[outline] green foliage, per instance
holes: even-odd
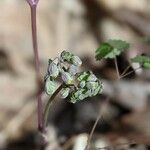
[[[47,71],[45,78],[45,90],[48,95],[52,95],[56,90],[56,81],[61,78],[63,85],[64,85],[61,91],[61,97],[63,98],[67,98],[68,101],[74,103],[81,100],[85,99],[85,98],[94,96],[102,92],[102,83],[91,71],[81,72],[79,74],[78,69],[78,68],[82,63],[81,59],[73,54],[69,52],[65,51],[63,51],[60,56],[59,58],[54,58],[56,59],[52,60],[50,58]]]
[[[96,51],[96,58],[97,60],[101,60],[103,58],[107,59],[108,58],[112,59],[121,54],[121,52],[124,52],[122,51],[129,48],[129,44],[127,42],[120,40],[109,40],[106,42],[102,43],[98,49]]]
[[[148,68],[150,68],[150,56],[139,55],[133,58],[131,58],[131,62],[136,63],[140,63],[143,67]]]

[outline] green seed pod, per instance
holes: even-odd
[[[72,53],[65,51],[62,52],[60,57],[61,61],[66,61],[70,63],[71,63],[71,59],[73,55]]]
[[[77,56],[72,56],[71,61],[72,59],[72,63],[76,66],[80,66],[82,63],[81,59]]]
[[[70,90],[69,88],[63,88],[61,91],[61,96],[62,98],[66,98],[69,94]]]
[[[77,75],[77,79],[78,81],[82,81],[82,80],[86,81],[89,76],[89,72],[82,72],[78,74]]]
[[[83,88],[85,87],[86,83],[85,81],[81,81],[79,84],[80,87]]]
[[[56,83],[54,81],[50,80],[50,78],[49,76],[46,80],[45,85],[45,90],[48,95],[52,95],[56,89],[57,87],[56,88]]]
[[[86,85],[87,88],[90,89],[94,90],[95,89],[99,86],[98,82],[94,82],[90,81],[92,82],[87,82]]]
[[[77,66],[73,65],[70,65],[68,72],[72,75],[75,75],[77,72]]]
[[[50,76],[56,78],[59,74],[59,69],[57,65],[57,63],[56,65],[53,61],[49,66],[48,68],[48,72]]]
[[[93,82],[97,80],[97,78],[91,71],[91,75],[88,77],[87,81],[93,81]]]
[[[85,95],[83,93],[85,90],[81,88],[79,88],[74,94],[75,98],[79,101],[79,100],[83,100],[85,97]]]
[[[92,90],[90,89],[85,92],[86,97],[91,97],[92,95]]]
[[[73,76],[67,72],[63,72],[65,71],[61,72],[61,76],[63,81],[67,84],[72,84],[73,80]]]

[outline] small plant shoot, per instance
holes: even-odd
[[[99,48],[95,51],[95,56],[96,60],[107,59],[114,59],[116,70],[118,77],[118,79],[120,79],[134,72],[134,71],[127,72],[131,65],[130,65],[125,69],[121,75],[120,75],[118,66],[116,57],[120,55],[124,50],[128,49],[130,45],[126,41],[120,40],[113,40],[111,39],[106,42],[101,43]],[[137,55],[139,56],[135,56],[135,57],[130,59],[131,61],[131,63],[138,63],[142,66],[139,68],[136,68],[135,71],[141,68],[142,67],[145,68],[150,68],[150,56],[142,55]]]

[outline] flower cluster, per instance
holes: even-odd
[[[77,56],[69,52],[65,51],[63,51],[60,56],[59,58],[56,58],[53,60],[50,59],[49,62],[46,76],[45,77],[45,90],[48,95],[52,95],[56,90],[57,88],[56,80],[61,77],[62,82],[63,80],[63,85],[64,85],[61,91],[61,94],[62,98],[67,98],[70,102],[74,103],[81,100],[85,99],[85,98],[94,96],[102,92],[102,82],[90,71],[82,72],[78,73],[78,68],[82,63],[81,59]]]

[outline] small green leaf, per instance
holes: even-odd
[[[110,44],[106,43],[102,43],[98,49],[96,51],[96,60],[100,60],[105,57],[110,53],[112,52],[113,48]]]
[[[109,41],[108,39],[108,42],[112,47],[121,51],[125,49],[128,49],[129,47],[129,43],[125,42],[127,41],[118,40],[114,40],[110,39]]]
[[[106,58],[106,59],[108,58],[112,59],[119,55],[120,55],[120,53],[124,50],[129,48],[129,44],[127,42],[120,40],[109,40],[106,42],[101,44],[100,46],[96,51],[96,58],[97,60],[101,60],[102,58]]]
[[[131,61],[135,63],[141,63],[139,64],[143,65],[143,67],[148,68],[150,68],[150,56],[139,55],[133,58],[131,58]]]
[[[46,80],[45,85],[45,90],[48,95],[52,95],[55,91],[57,87],[55,82],[50,79],[50,78],[49,76]]]

